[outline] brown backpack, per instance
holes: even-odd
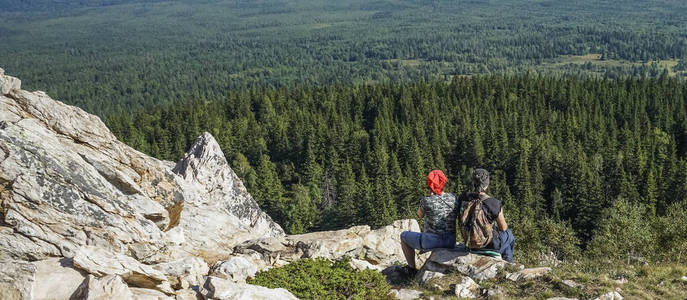
[[[493,224],[489,222],[484,209],[483,202],[490,197],[488,196],[480,194],[478,198],[472,197],[467,203],[463,205],[464,209],[461,214],[460,225],[461,234],[465,244],[468,248],[475,249],[483,248],[491,243],[493,236]]]

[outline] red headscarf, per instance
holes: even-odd
[[[429,187],[435,194],[440,195],[443,193],[443,188],[446,182],[447,182],[447,178],[441,170],[434,170],[429,173],[427,177],[428,179],[428,185]]]

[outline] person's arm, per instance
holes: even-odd
[[[508,226],[505,220],[505,218],[503,214],[503,211],[501,210],[497,218],[497,223],[499,228],[502,232],[507,230],[508,228]]]
[[[424,210],[423,212],[422,207],[419,207],[417,211],[417,215],[419,218],[423,218],[424,216]]]

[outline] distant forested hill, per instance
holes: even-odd
[[[0,66],[23,79],[27,88],[44,90],[57,98],[103,116],[195,100],[221,100],[233,89],[376,83],[422,80],[449,80],[454,76],[501,73],[524,73],[530,71],[555,75],[575,76],[583,74],[615,78],[623,75],[656,77],[666,68],[671,76],[687,76],[687,1],[549,1],[515,0],[502,1],[356,0],[329,1],[319,0],[280,0],[122,1],[4,1],[0,7],[14,9],[11,13],[0,9]]]
[[[57,12],[82,8],[88,8],[108,6],[129,3],[144,3],[153,2],[172,1],[170,0],[82,0],[78,1],[68,0],[2,0],[0,3],[0,12],[25,12],[29,11],[34,12],[38,11],[49,12]]]

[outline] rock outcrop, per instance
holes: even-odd
[[[234,256],[215,265],[211,273],[215,276],[241,282],[257,272],[273,267],[282,266],[299,259],[306,258],[324,258],[332,260],[336,260],[345,256],[351,258],[352,267],[359,270],[367,268],[380,271],[385,267],[404,260],[400,245],[400,232],[408,230],[419,231],[419,226],[416,220],[397,220],[392,224],[372,231],[369,226],[358,226],[337,231],[317,232],[273,238],[264,238],[246,241],[234,248]],[[423,262],[428,253],[420,257],[419,261]]]
[[[98,117],[52,99],[43,92],[29,92],[21,89],[21,82],[0,70],[0,299],[21,299],[73,298],[82,299],[194,299],[199,296],[227,299],[281,298],[296,299],[287,290],[259,288],[244,282],[258,271],[286,264],[301,258],[318,257],[337,259],[348,255],[357,269],[379,269],[403,260],[398,238],[403,230],[420,230],[416,220],[401,220],[375,231],[365,225],[343,230],[286,236],[282,228],[261,210],[229,165],[216,140],[209,133],[203,133],[178,163],[158,160],[139,152],[117,140]]]
[[[183,289],[204,284],[209,271],[208,264],[232,256],[235,246],[246,240],[258,238],[283,237],[285,232],[261,210],[228,164],[219,146],[212,136],[206,133],[199,137],[185,157],[176,164],[155,159],[137,151],[117,140],[98,117],[89,114],[80,109],[54,100],[44,93],[21,90],[21,82],[0,70],[0,260],[0,299],[32,299],[81,297],[87,299],[122,298],[154,298],[161,293],[167,296],[175,294],[174,289]]]
[[[194,143],[184,157],[174,167],[173,172],[184,179],[186,189],[194,192],[198,196],[186,199],[178,221],[184,233],[193,233],[184,235],[186,251],[210,260],[216,260],[226,256],[231,253],[231,248],[241,242],[258,237],[275,237],[284,236],[284,232],[281,227],[271,220],[269,216],[261,210],[227,162],[221,150],[219,145],[209,133],[203,133]],[[206,249],[200,252],[196,249]]]
[[[199,298],[230,299],[297,299],[284,289],[270,289],[247,284],[246,279],[263,270],[284,265],[303,258],[324,258],[335,260],[349,256],[352,268],[379,270],[388,275],[404,268],[392,265],[405,262],[400,245],[400,233],[407,230],[421,231],[416,220],[400,220],[374,231],[367,225],[340,230],[287,236],[279,225],[261,210],[229,165],[216,140],[208,133],[203,133],[178,163],[161,161],[139,152],[117,140],[98,117],[51,99],[46,93],[21,91],[21,82],[0,70],[0,299],[195,299]],[[470,254],[459,249],[442,249],[418,256],[418,265],[424,265],[416,277],[425,282],[451,272],[458,272],[466,276],[456,294],[462,297],[476,295],[475,282],[492,278],[507,263],[499,259]],[[398,290],[395,296],[410,299],[420,296],[415,291]],[[523,271],[512,275],[527,279],[531,274]]]
[[[20,82],[13,77],[0,75],[0,196],[2,202],[0,236],[0,249],[5,256],[15,259],[34,260],[52,257],[73,257],[81,246],[88,245],[131,256],[142,262],[159,262],[183,256],[208,254],[208,248],[217,251],[209,260],[229,255],[233,246],[245,240],[261,237],[284,236],[282,229],[262,212],[228,164],[216,141],[208,134],[203,134],[183,159],[172,168],[171,163],[158,160],[137,151],[118,141],[100,120],[78,108],[55,101],[42,92],[29,92],[20,89]]]
[[[459,273],[469,277],[478,282],[496,277],[499,270],[505,267],[509,263],[499,258],[494,258],[486,256],[474,254],[467,251],[463,248],[456,248],[454,249],[440,249],[433,251],[418,273],[416,278],[422,278],[425,272],[452,273]]]

